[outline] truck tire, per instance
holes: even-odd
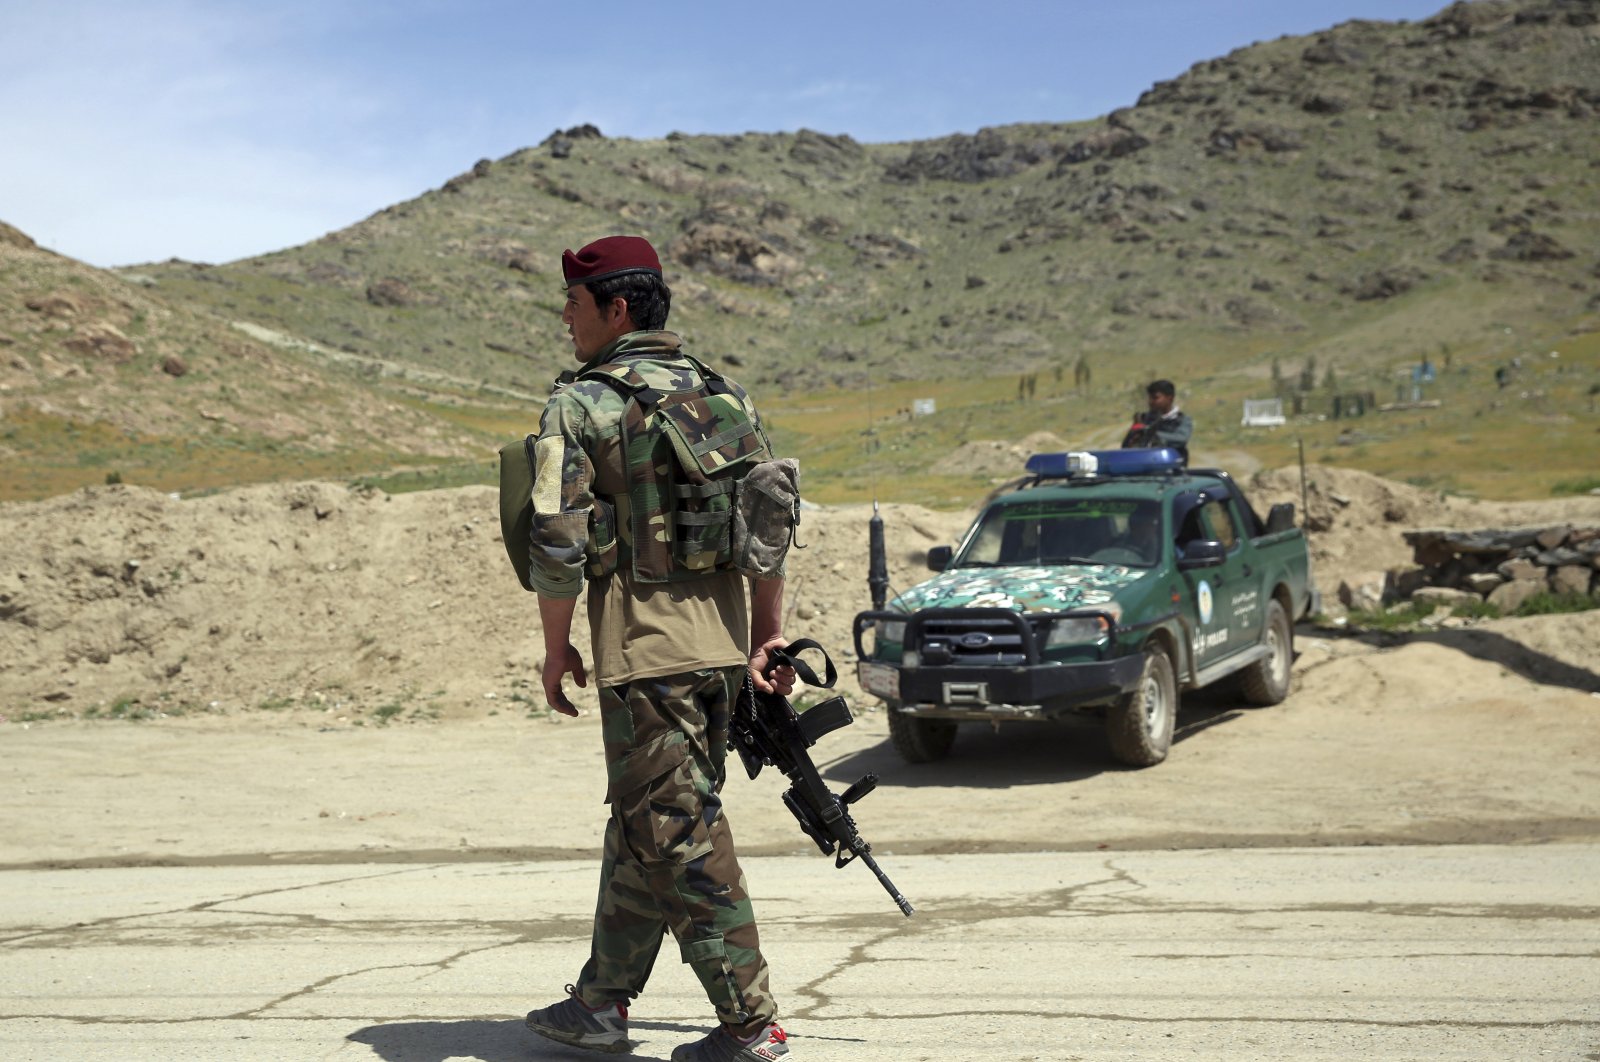
[[[1275,705],[1284,700],[1288,693],[1293,653],[1292,628],[1281,604],[1274,598],[1267,607],[1265,643],[1270,650],[1269,655],[1240,672],[1240,691],[1247,702],[1259,706]]]
[[[903,759],[912,764],[935,762],[947,757],[956,735],[957,723],[946,720],[922,719],[903,714],[897,704],[889,703],[888,708],[889,730],[893,746]]]
[[[1178,703],[1174,669],[1169,654],[1158,644],[1151,643],[1144,649],[1144,667],[1135,690],[1124,695],[1108,709],[1106,718],[1107,734],[1113,755],[1121,763],[1136,767],[1150,766],[1164,761],[1170,749]]]

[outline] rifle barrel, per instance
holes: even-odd
[[[870,853],[859,853],[859,858],[864,862],[877,878],[905,916],[910,918],[914,913],[914,907],[897,889],[887,875],[878,865]]]

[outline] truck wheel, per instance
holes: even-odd
[[[1259,706],[1275,705],[1284,700],[1289,690],[1291,665],[1293,658],[1292,628],[1281,604],[1275,599],[1268,603],[1266,626],[1266,644],[1270,651],[1268,656],[1240,672],[1240,690],[1247,702]]]
[[[901,713],[897,705],[890,703],[888,707],[889,729],[892,743],[897,752],[909,763],[929,763],[945,758],[949,753],[956,735],[957,723],[945,720],[921,719]]]
[[[1166,651],[1156,643],[1144,649],[1144,667],[1137,686],[1133,691],[1122,696],[1107,712],[1107,733],[1114,757],[1122,763],[1137,767],[1151,766],[1165,760],[1171,744],[1178,701],[1173,665]]]

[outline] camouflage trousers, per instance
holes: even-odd
[[[730,711],[744,677],[743,665],[650,678],[599,690],[610,802],[590,956],[575,985],[579,998],[591,1007],[632,1000],[644,989],[665,932],[671,931],[683,961],[693,968],[721,1022],[743,1033],[762,1029],[776,1014],[750,900],[720,799]]]

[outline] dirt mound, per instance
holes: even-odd
[[[1585,496],[1529,502],[1485,502],[1446,495],[1350,469],[1315,465],[1307,467],[1303,504],[1299,468],[1294,466],[1255,473],[1246,484],[1252,504],[1263,517],[1272,504],[1293,502],[1309,535],[1316,582],[1326,601],[1333,602],[1340,581],[1412,564],[1412,550],[1403,540],[1402,531],[1429,528],[1469,529],[1536,526],[1566,522],[1600,523],[1600,498]]]
[[[543,709],[536,668],[542,654],[536,605],[515,583],[500,540],[495,490],[479,487],[392,496],[316,482],[253,487],[186,500],[138,487],[96,487],[46,501],[0,505],[0,707],[12,720],[56,713],[114,715],[281,710],[315,711],[329,725]],[[1307,492],[1317,582],[1330,601],[1341,578],[1410,562],[1401,531],[1423,527],[1472,528],[1600,519],[1600,498],[1519,504],[1466,502],[1340,468],[1309,468]],[[785,633],[815,637],[833,651],[846,695],[865,705],[850,666],[852,617],[869,604],[866,552],[870,506],[807,509],[798,536],[806,548],[791,554]],[[971,517],[908,505],[884,506],[892,595],[924,579],[927,548],[956,541]],[[1258,473],[1248,486],[1258,510],[1278,501],[1301,502],[1297,469]],[[1538,621],[1502,621],[1492,629],[1509,644],[1557,637]],[[1578,665],[1587,648],[1541,644],[1538,652]],[[1040,434],[1017,445],[1019,452],[1060,449],[1060,440]],[[593,689],[576,692],[579,705],[595,706]]]
[[[373,717],[426,718],[507,709],[543,709],[535,667],[542,654],[535,601],[517,586],[500,542],[496,493],[484,487],[391,496],[328,483],[259,486],[186,501],[140,487],[97,487],[47,501],[4,505],[0,541],[0,702],[11,719],[56,712],[130,715],[302,708],[324,711],[333,722]],[[799,538],[808,548],[791,555],[788,631],[818,637],[845,665],[851,654],[850,620],[870,600],[865,579],[868,507],[807,510]],[[967,518],[893,504],[886,507],[892,585],[899,590],[920,580],[927,546],[955,541]],[[594,704],[593,690],[577,691],[579,704]]]
[[[1064,451],[1068,446],[1059,436],[1047,431],[1039,431],[1015,442],[995,440],[972,440],[955,447],[950,453],[929,467],[930,473],[942,475],[983,475],[993,477],[1014,478],[1020,473],[1028,457],[1035,453]]]

